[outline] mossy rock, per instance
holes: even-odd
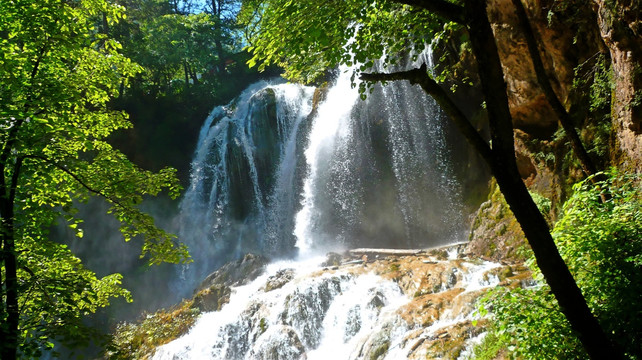
[[[475,217],[470,234],[466,252],[472,255],[493,261],[518,262],[523,261],[523,250],[528,246],[524,235],[519,224],[505,201],[497,185],[494,181],[491,186],[492,190],[489,197],[489,200],[481,205]]]

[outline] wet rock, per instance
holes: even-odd
[[[378,291],[376,292],[375,292],[372,298],[368,304],[369,309],[380,309],[385,306],[385,296],[382,292]]]
[[[355,335],[361,330],[362,322],[360,314],[361,308],[358,304],[357,306],[349,310],[346,320],[346,324],[344,337],[344,341],[348,341],[350,339]]]
[[[373,360],[384,359],[389,350],[390,344],[391,331],[394,326],[391,324],[387,324],[381,328],[383,329],[371,336],[361,349],[360,358]]]
[[[278,326],[267,333],[260,339],[255,351],[250,354],[250,359],[263,360],[286,360],[305,359],[305,348],[296,332],[292,327],[286,326]]]
[[[243,258],[226,264],[214,272],[207,276],[205,280],[198,286],[196,292],[199,292],[215,285],[234,286],[244,285],[252,281],[264,272],[264,266],[268,263],[268,259],[260,255],[246,254]]]
[[[343,256],[340,254],[334,252],[330,252],[326,254],[326,259],[321,265],[321,266],[328,267],[337,266],[341,265],[341,264],[343,260]]]
[[[199,286],[195,292],[194,301],[192,307],[205,312],[220,310],[224,304],[228,303],[231,293],[231,287],[246,284],[255,279],[263,272],[267,259],[261,256],[250,254],[246,254],[244,258],[224,265],[216,271],[209,275]]]
[[[266,292],[281,288],[282,287],[289,282],[294,278],[295,273],[294,269],[283,269],[278,271],[275,275],[269,277],[266,283],[262,289]]]
[[[334,297],[341,293],[341,279],[337,276],[320,279],[309,287],[305,289],[298,290],[289,296],[287,299],[284,313],[280,316],[285,324],[293,327],[297,332],[301,338],[302,343],[308,348],[316,348],[319,344],[323,327],[323,321]]]
[[[473,256],[492,261],[498,261],[502,260],[510,262],[518,262],[523,261],[520,250],[526,246],[526,240],[519,224],[504,199],[497,185],[493,182],[493,190],[489,197],[488,201],[482,204],[477,213],[473,222],[466,252]]]
[[[210,287],[200,291],[193,297],[194,301],[192,307],[201,310],[202,312],[219,311],[224,304],[228,303],[231,293],[231,287],[220,284],[215,284]]]

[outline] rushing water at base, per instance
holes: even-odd
[[[395,281],[384,279],[362,265],[344,265],[334,269],[320,268],[320,259],[315,258],[305,261],[283,261],[268,265],[264,274],[249,284],[234,288],[228,304],[224,305],[221,311],[204,313],[186,335],[158,348],[153,360],[209,359],[249,360],[260,359],[282,360],[291,359],[325,359],[342,360],[371,359],[376,352],[390,359],[421,358],[422,353],[413,353],[418,342],[436,335],[443,328],[472,318],[472,307],[444,309],[431,325],[425,328],[403,316],[409,306],[415,306]],[[451,303],[465,302],[469,295],[498,283],[498,278],[487,273],[497,265],[490,263],[473,264],[454,260],[440,261],[449,272],[458,273],[443,285],[442,292],[459,291]],[[275,289],[268,286],[276,279],[285,279]]]

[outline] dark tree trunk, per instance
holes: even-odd
[[[607,359],[622,358],[610,341],[591,312],[579,288],[558,251],[546,222],[527,190],[518,172],[515,157],[512,118],[509,111],[506,86],[493,32],[488,20],[485,0],[466,0],[465,5],[465,15],[474,54],[477,60],[479,74],[489,117],[492,142],[493,162],[489,164],[499,186],[533,250],[537,263],[567,319],[577,334],[587,352],[592,359]]]
[[[186,60],[184,60],[183,63],[184,72],[185,88],[187,91],[189,88],[189,76],[188,65]]]
[[[591,359],[624,359],[623,354],[610,341],[591,312],[585,299],[557,249],[546,221],[532,199],[518,171],[515,155],[512,118],[510,114],[503,72],[493,32],[488,19],[485,0],[466,0],[464,7],[447,14],[446,18],[456,22],[463,14],[462,23],[467,26],[473,51],[477,61],[478,71],[487,108],[491,133],[491,146],[485,142],[445,91],[427,74],[425,66],[419,69],[389,74],[362,74],[361,79],[368,81],[386,81],[406,79],[412,83],[418,84],[439,103],[466,138],[488,164],[508,204],[520,225],[535,255],[536,261],[559,304],[561,309]],[[440,7],[441,11],[450,11],[451,3],[446,4],[440,0],[401,0],[397,2],[415,5],[428,4],[425,8],[430,11],[433,6]]]
[[[0,333],[2,337],[0,344],[0,355],[2,360],[12,360],[17,358],[19,322],[17,263],[15,244],[15,211],[14,206],[17,188],[23,160],[19,158],[12,164],[12,153],[18,138],[18,133],[25,119],[15,121],[0,155],[0,239],[2,247],[0,257],[1,264],[4,268],[4,273],[0,275],[2,279],[2,296],[6,296],[4,302],[0,301],[2,308],[0,316],[7,319],[0,325]],[[34,79],[40,61],[36,61],[36,68],[31,72]],[[26,111],[29,106],[25,106]]]
[[[222,26],[221,22],[223,21],[222,15],[223,5],[223,0],[211,0],[212,12],[216,19],[214,27],[216,37],[214,41],[218,57],[217,64],[217,70],[219,74],[225,73],[225,57],[226,55],[221,41],[222,35]]]
[[[3,244],[2,255],[5,270],[4,289],[6,296],[6,300],[3,304],[3,311],[6,315],[6,322],[2,327],[1,333],[3,334],[2,347],[1,355],[3,360],[17,359],[17,348],[19,315],[17,285],[17,266],[15,254],[15,247],[13,223],[11,218],[13,215],[10,211],[5,218],[5,211],[12,206],[5,205],[6,201],[2,200],[2,220],[5,224],[2,228],[2,240]]]
[[[0,329],[2,336],[0,356],[2,360],[12,360],[17,358],[18,327],[19,321],[17,267],[15,248],[15,240],[14,213],[11,192],[7,189],[6,182],[2,180],[2,186],[0,186],[0,218],[1,223],[0,228],[0,234],[2,242],[2,263],[4,268],[3,291],[5,296],[5,300],[2,304],[2,310],[1,315],[6,318]],[[0,166],[0,170],[4,170],[4,166]]]
[[[571,117],[557,96],[551,85],[545,70],[543,62],[540,55],[537,43],[537,36],[535,31],[530,24],[527,14],[521,0],[512,0],[521,26],[523,30],[529,52],[533,65],[538,83],[544,94],[549,104],[557,115],[560,124],[563,128],[570,143],[576,157],[579,161],[584,172],[587,176],[593,175],[597,172],[597,168],[588,154],[576,130]]]

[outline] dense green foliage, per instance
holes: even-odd
[[[0,83],[0,199],[2,250],[2,293],[0,313],[3,358],[22,357],[38,356],[43,348],[52,347],[51,339],[72,345],[85,342],[91,333],[81,324],[83,316],[109,304],[110,298],[121,296],[129,299],[129,293],[120,287],[121,275],[114,274],[99,278],[64,246],[49,239],[49,229],[59,221],[64,222],[83,238],[82,221],[76,217],[76,205],[96,196],[104,198],[110,205],[108,212],[119,220],[125,241],[137,236],[144,237],[141,255],[151,263],[184,261],[187,257],[186,249],[178,244],[173,236],[156,227],[152,218],[138,208],[144,197],[166,191],[175,198],[180,190],[173,169],[164,169],[155,174],[137,167],[105,140],[112,132],[131,126],[124,112],[110,110],[109,103],[130,78],[142,70],[120,53],[121,45],[108,37],[97,24],[114,25],[124,17],[123,8],[103,0],[63,1],[45,0],[39,1],[16,0],[0,2]]]
[[[107,27],[108,33],[123,45],[122,53],[143,68],[131,81],[131,85],[112,102],[113,108],[126,111],[135,126],[132,130],[122,132],[111,138],[112,142],[137,163],[151,169],[159,169],[168,165],[176,168],[183,183],[188,181],[190,160],[201,123],[215,105],[227,103],[246,86],[258,79],[257,71],[248,69],[245,64],[250,55],[241,51],[242,32],[236,23],[236,15],[240,6],[237,0],[224,0],[201,2],[158,0],[120,0],[128,16],[117,24]],[[263,76],[274,76],[271,72]]]
[[[235,25],[235,12],[232,8],[235,1],[219,1],[221,10],[190,8],[178,8],[169,0],[124,0],[120,2],[126,10],[127,17],[118,24],[109,28],[109,33],[123,45],[123,53],[134,61],[142,66],[143,70],[133,82],[131,91],[135,93],[140,91],[155,96],[177,95],[194,87],[199,88],[192,95],[217,92],[222,76],[226,75],[225,62],[231,54],[239,52],[240,47]]]
[[[562,254],[587,299],[589,305],[613,340],[633,359],[642,357],[642,347],[638,340],[642,337],[642,312],[639,305],[642,301],[642,280],[639,275],[642,270],[642,202],[639,179],[613,174],[607,180],[592,184],[585,180],[574,187],[574,194],[565,204],[562,217],[555,227],[554,236]],[[499,289],[487,296],[483,307],[491,310],[495,325],[479,352],[488,354],[488,350],[507,348],[514,357],[526,359],[553,358],[562,359],[587,357],[561,312],[548,287],[541,284],[535,287],[524,289]],[[608,191],[613,197],[605,203],[600,201],[600,192]]]
[[[350,65],[359,63],[361,71],[370,68],[373,64],[373,60],[383,58],[383,62],[386,66],[398,63],[401,59],[399,54],[407,54],[413,50],[418,53],[424,50],[427,45],[426,41],[442,28],[432,13],[389,1],[376,2],[376,7],[370,0],[354,0],[335,2],[331,4],[309,1],[268,0],[244,2],[243,14],[260,13],[260,28],[252,34],[249,50],[256,56],[248,63],[252,66],[260,62],[259,68],[272,64],[282,66],[286,71],[285,76],[291,79],[306,82],[316,81],[328,69],[340,64]],[[254,18],[246,15],[246,23],[251,23]]]

